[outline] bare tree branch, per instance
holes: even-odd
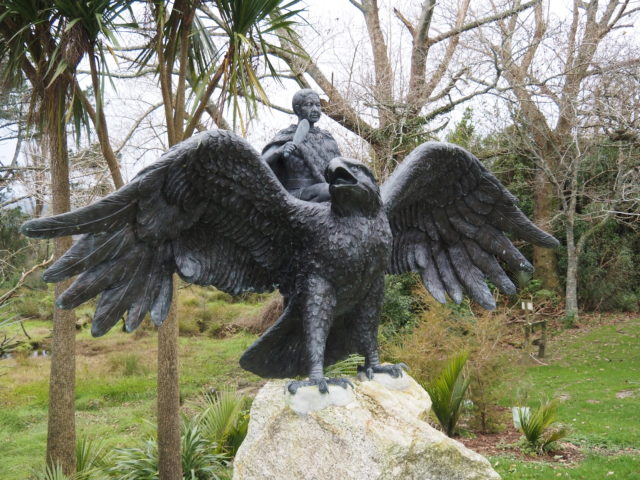
[[[32,195],[25,195],[20,197],[19,197],[0,203],[0,209],[13,204],[32,197]]]
[[[429,40],[429,44],[433,45],[451,37],[484,25],[515,15],[541,2],[541,0],[533,0],[526,3],[506,11],[468,23],[459,27],[439,35]]]
[[[53,255],[46,260],[41,263],[34,266],[26,272],[23,272],[21,276],[15,285],[9,290],[0,296],[0,306],[7,302],[11,298],[16,294],[18,290],[25,282],[28,276],[35,271],[48,265],[53,261]]]

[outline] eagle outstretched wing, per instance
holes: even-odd
[[[512,271],[532,271],[532,266],[504,234],[508,233],[534,244],[551,248],[559,245],[557,240],[534,225],[517,206],[518,201],[471,153],[455,145],[437,142],[428,142],[416,148],[396,169],[380,189],[393,234],[393,250],[389,273],[418,272],[429,292],[441,303],[446,302],[445,293],[458,304],[464,292],[486,309],[495,308],[495,301],[486,283],[486,278],[507,294],[515,293],[516,288],[501,266],[499,259]]]
[[[126,327],[130,331],[136,328],[149,311],[155,324],[160,325],[167,315],[172,298],[172,273],[177,272],[186,282],[214,286],[233,295],[245,291],[269,291],[274,289],[295,249],[300,236],[293,218],[305,215],[305,210],[315,206],[296,200],[284,190],[269,168],[261,162],[259,155],[244,139],[230,132],[215,130],[199,134],[171,148],[154,164],[140,172],[129,184],[94,204],[68,213],[27,222],[21,229],[26,236],[44,238],[80,234],[84,235],[42,276],[47,282],[57,282],[80,273],[76,281],[56,300],[60,308],[73,308],[101,293],[92,324],[92,335],[102,336],[127,312]]]

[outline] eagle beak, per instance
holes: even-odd
[[[348,165],[339,158],[336,158],[331,161],[327,167],[325,174],[326,179],[329,184],[334,186],[353,185],[357,184],[358,181],[348,167]]]

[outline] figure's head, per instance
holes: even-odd
[[[317,93],[310,89],[302,89],[295,93],[292,100],[292,107],[299,120],[306,119],[312,124],[316,123],[320,119],[321,113],[321,108],[320,99]]]
[[[377,214],[382,205],[379,188],[376,179],[368,168],[357,160],[340,157],[332,159],[326,169],[325,174],[326,179],[329,184],[329,190],[331,197],[331,204],[334,211],[343,216],[356,215],[372,216]]]

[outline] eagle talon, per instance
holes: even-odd
[[[364,373],[369,380],[373,379],[374,374],[379,373],[384,373],[389,375],[394,378],[398,378],[402,377],[404,370],[408,370],[408,366],[404,363],[397,363],[399,364],[390,365],[358,366],[357,371]]]
[[[291,381],[286,385],[287,390],[290,394],[294,395],[300,387],[309,386],[318,386],[320,393],[325,394],[329,393],[328,385],[335,385],[343,387],[345,390],[349,386],[354,389],[353,384],[348,379],[342,378],[326,378],[322,378],[305,380],[295,381]]]

